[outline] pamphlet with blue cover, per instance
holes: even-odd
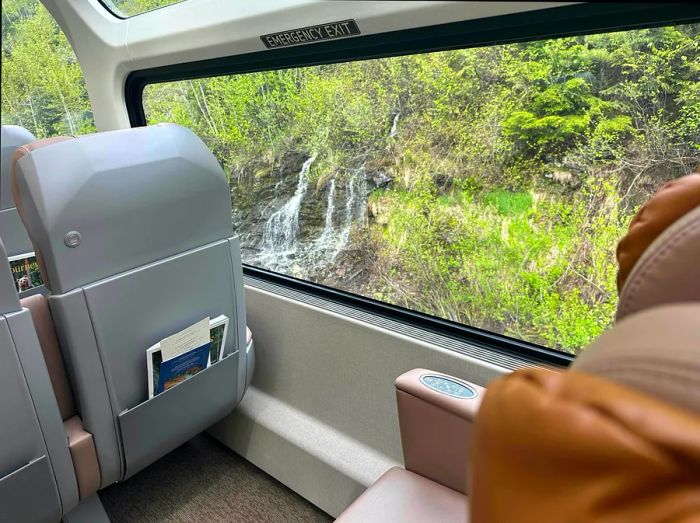
[[[158,394],[188,379],[207,367],[211,342],[206,342],[208,343],[172,358],[161,363],[159,371],[159,377],[155,393]]]
[[[228,317],[221,315],[211,320],[207,317],[179,332],[162,340],[147,350],[148,390],[150,398],[188,379],[223,358],[228,325]]]

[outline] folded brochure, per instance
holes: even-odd
[[[9,257],[8,260],[10,264],[12,274],[17,291],[21,293],[43,285],[43,282],[34,251],[22,254]]]
[[[228,317],[221,315],[213,319],[205,318],[191,326],[161,341],[147,350],[148,386],[150,398],[182,382],[220,360],[223,356],[225,342],[228,324]]]

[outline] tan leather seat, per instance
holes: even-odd
[[[468,515],[468,505],[466,496],[417,474],[395,466],[385,473],[348,508],[336,521],[343,523],[398,522],[414,522],[465,523]]]
[[[512,374],[489,387],[476,423],[472,462],[473,469],[471,521],[482,523],[511,521],[526,522],[624,522],[697,521],[700,516],[700,419],[697,415],[605,379],[581,372],[556,373],[540,369],[530,369]]]
[[[425,369],[413,369],[398,377],[395,382],[400,429],[405,469],[395,467],[389,470],[365,491],[337,520],[344,523],[414,522],[432,521],[445,522],[464,522],[468,520],[469,504],[467,494],[467,470],[464,465],[467,459],[474,417],[478,411],[484,388]],[[474,393],[473,397],[460,398],[444,394],[425,386],[423,379],[440,376],[468,387]]]
[[[620,300],[617,315],[618,324],[585,349],[568,372],[560,373],[537,368],[518,371],[491,384],[476,419],[472,460],[471,521],[482,523],[509,521],[536,522],[619,522],[700,521],[700,175],[695,174],[666,184],[645,204],[630,225],[629,233],[618,246]]]

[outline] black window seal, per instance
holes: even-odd
[[[554,38],[700,22],[700,4],[682,3],[595,3],[589,2],[532,11],[369,35],[280,49],[275,49],[133,71],[127,77],[125,84],[125,102],[132,127],[147,125],[143,104],[143,90],[147,84],[273,70],[474,47],[479,47]],[[396,320],[420,326],[434,332],[481,344],[487,347],[547,364],[566,367],[574,360],[572,354],[473,327],[329,287],[244,264],[244,274],[289,287]]]
[[[573,355],[522,340],[435,316],[349,292],[344,290],[297,278],[243,263],[243,272],[247,276],[279,285],[357,309],[427,330],[434,333],[451,337],[461,341],[469,341],[485,348],[491,349],[534,362],[544,363],[557,366],[568,366],[573,359]]]

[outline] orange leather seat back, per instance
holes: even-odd
[[[700,301],[700,190],[700,174],[694,174],[670,182],[657,191],[639,211],[630,224],[628,234],[618,243],[617,256],[619,265],[618,284],[620,297],[616,317],[618,321],[625,317],[648,308],[664,304]]]
[[[539,523],[554,522],[683,522],[700,521],[700,418],[668,404],[595,376],[574,372],[557,373],[542,369],[529,369],[516,372],[494,383],[484,398],[476,425],[472,462],[471,521],[478,523],[525,522]]]
[[[679,218],[700,205],[700,174],[693,174],[669,182],[662,186],[640,209],[630,223],[627,235],[619,242],[616,253],[619,266],[617,281],[618,291],[622,290],[632,270],[643,254],[656,238]]]
[[[518,371],[489,385],[476,421],[472,448],[471,515],[474,523],[516,522],[700,522],[700,175],[694,174],[666,184],[639,211],[618,247],[620,301],[617,314],[618,325],[604,334],[580,355],[568,372],[533,369]]]

